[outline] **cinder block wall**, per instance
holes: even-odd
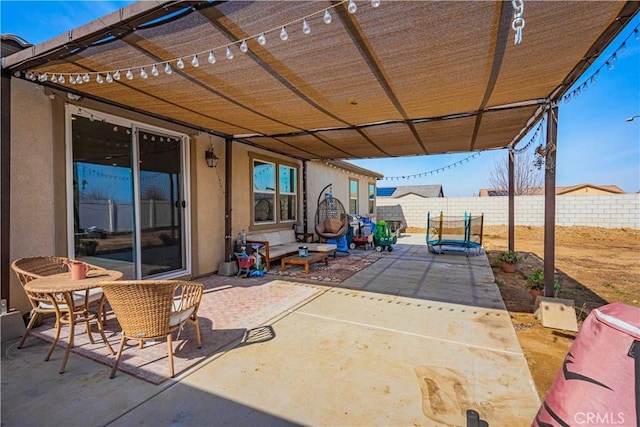
[[[463,216],[465,211],[473,216],[484,214],[484,225],[508,225],[508,197],[456,197],[452,198],[377,198],[376,218],[381,219],[403,219],[408,227],[426,228],[426,216],[429,211],[435,217],[442,212],[447,216]],[[629,228],[640,229],[640,193],[616,195],[570,196],[556,196],[556,225],[563,226],[595,226],[607,228]],[[544,196],[515,196],[515,225],[544,226]]]

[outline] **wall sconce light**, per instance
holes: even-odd
[[[212,144],[205,152],[205,157],[207,164],[210,168],[214,168],[217,166],[218,162],[218,157],[215,155]]]

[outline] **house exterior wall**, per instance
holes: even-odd
[[[54,190],[56,183],[53,157],[53,104],[41,87],[18,79],[11,79],[11,136],[12,140],[10,165],[11,183],[10,206],[10,261],[26,256],[47,255],[56,254],[56,233],[55,222],[56,202]],[[10,273],[10,295],[12,307],[24,312],[30,310],[31,306],[15,274]]]
[[[370,182],[375,185],[376,181],[375,177],[368,177],[364,175],[355,173],[326,163],[321,161],[308,161],[307,168],[308,179],[307,184],[308,210],[307,214],[308,228],[308,232],[314,231],[315,227],[315,215],[318,204],[318,196],[322,200],[324,196],[321,192],[326,185],[332,184],[330,189],[334,198],[338,198],[348,212],[349,208],[349,179],[355,179],[358,183],[358,213],[363,216],[368,216],[368,186]]]
[[[465,211],[473,215],[484,214],[484,225],[508,225],[508,197],[476,197],[464,198],[444,198],[402,199],[378,198],[377,217],[381,219],[403,219],[408,227],[426,228],[426,214],[437,215],[441,212],[449,216],[463,216]],[[561,226],[583,225],[610,228],[629,228],[640,229],[640,192],[630,194],[600,195],[589,196],[581,195],[556,197],[556,225]],[[515,196],[515,225],[544,226],[544,196]]]
[[[10,260],[37,255],[68,256],[66,165],[66,122],[65,103],[73,103],[80,107],[187,134],[189,138],[187,155],[189,160],[190,195],[191,277],[199,277],[214,273],[225,259],[225,182],[226,172],[224,139],[130,111],[89,100],[72,101],[66,98],[66,93],[45,88],[37,84],[19,79],[12,79],[11,130],[11,235]],[[298,215],[297,230],[302,231],[303,195],[303,167],[301,161],[234,141],[232,148],[232,240],[243,230],[251,232],[252,193],[250,188],[252,168],[251,156],[280,160],[287,164],[298,166]],[[349,175],[359,180],[359,212],[367,212],[368,183],[375,183],[375,178],[359,176],[342,169],[329,166],[323,162],[306,162],[308,185],[308,232],[314,231],[314,220],[318,194],[326,184],[333,183],[333,194],[348,207],[349,187]],[[10,289],[11,307],[23,312],[30,310],[30,304],[13,272],[10,276]],[[219,160],[217,168],[208,168],[203,154],[211,143]],[[292,223],[277,225],[268,228],[294,227]]]

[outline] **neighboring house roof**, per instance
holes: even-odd
[[[397,198],[412,194],[418,196],[426,198],[440,197],[444,197],[442,185],[415,185],[413,186],[383,187],[377,188],[376,195],[379,197],[388,197]]]
[[[1,52],[0,56],[4,58],[4,57],[20,51],[32,46],[32,45],[22,38],[16,35],[10,34],[2,34],[0,36],[1,44],[0,42]]]
[[[562,186],[556,187],[556,195],[562,195],[571,194],[583,189],[589,188],[613,194],[624,194],[624,191],[616,185],[595,185],[586,183],[570,186]],[[504,189],[481,189],[479,193],[479,197],[504,196],[508,196],[508,190]],[[544,195],[544,187],[529,188],[528,195]]]

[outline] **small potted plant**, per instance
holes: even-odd
[[[500,253],[499,258],[501,262],[503,271],[508,273],[512,273],[516,271],[516,264],[522,261],[524,257],[514,251],[508,250],[510,251],[504,251]]]
[[[544,296],[544,274],[542,269],[536,269],[534,272],[526,277],[526,286],[529,290],[531,294],[534,303],[538,296]],[[560,290],[560,285],[558,280],[554,280],[554,294],[557,295]]]

